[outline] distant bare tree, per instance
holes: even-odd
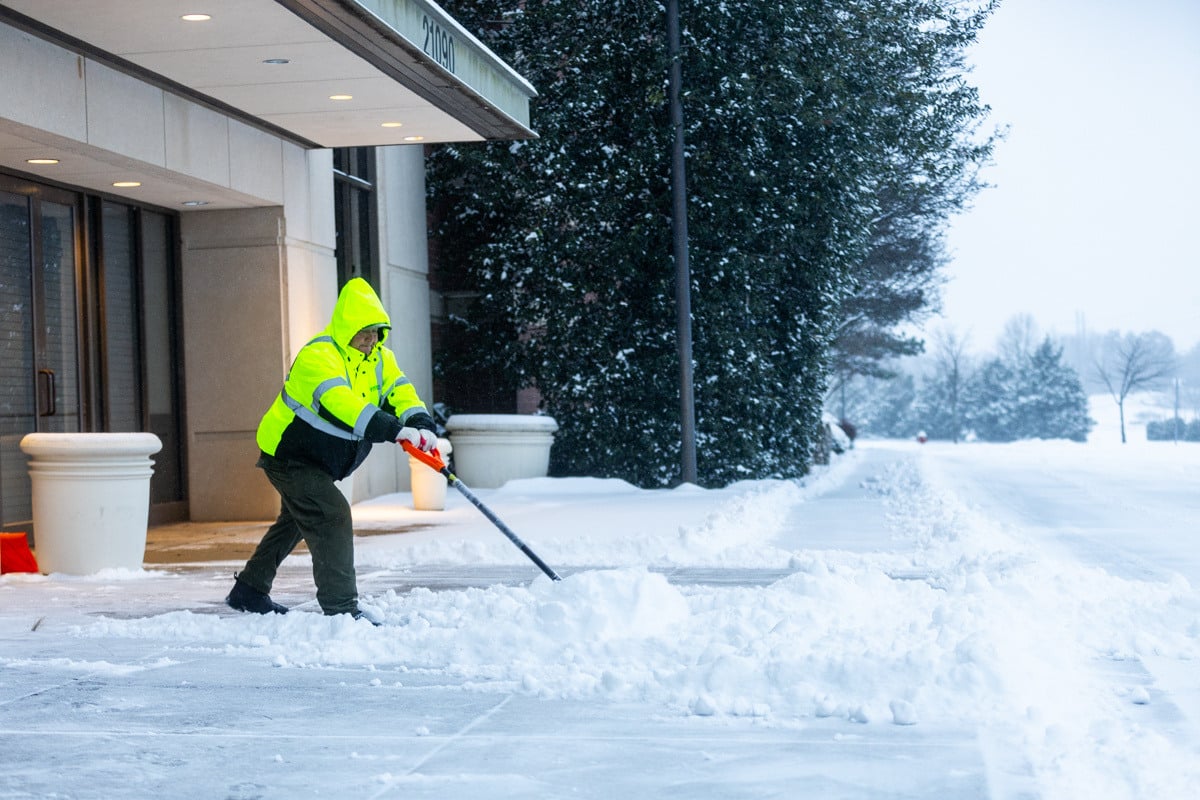
[[[1128,333],[1123,336],[1113,333],[1102,354],[1094,363],[1097,374],[1118,406],[1119,410],[1121,441],[1126,442],[1124,403],[1127,397],[1136,390],[1157,388],[1177,371],[1173,341],[1159,331],[1139,334]]]
[[[1040,344],[1041,340],[1036,322],[1030,314],[1025,313],[1012,316],[1006,323],[1003,331],[997,341],[998,356],[1006,364],[1015,366],[1026,363]]]

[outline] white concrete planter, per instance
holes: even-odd
[[[149,483],[153,472],[151,456],[163,447],[158,437],[149,433],[35,433],[24,436],[19,447],[30,456],[29,471],[32,484],[32,503],[37,559],[42,573],[90,574],[106,568],[142,569],[149,516]]]
[[[549,416],[480,414],[476,415],[453,415],[446,423],[448,434],[454,446],[454,472],[468,486],[482,488],[496,488],[513,479],[545,476],[548,471],[550,450],[553,443],[553,433],[558,430],[557,422]]]
[[[411,487],[414,509],[419,510],[444,510],[447,490],[447,478],[411,455],[408,456],[411,475]],[[444,461],[448,461],[452,448],[451,442],[444,438],[438,438],[438,450]]]

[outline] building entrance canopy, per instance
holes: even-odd
[[[423,0],[209,0],[188,4],[158,0],[0,0],[0,17],[87,54],[146,80],[259,121],[308,146],[332,147],[433,142],[531,138],[528,105],[535,89],[434,3]],[[183,18],[190,11],[209,18],[190,21]]]
[[[43,156],[59,159],[49,176],[61,183],[113,192],[171,208],[196,195],[220,208],[278,202],[277,195],[248,192],[239,184],[239,169],[223,151],[248,153],[250,171],[263,162],[268,144],[252,135],[255,130],[305,149],[534,138],[528,119],[533,87],[430,0],[125,0],[0,0],[0,73],[11,79],[0,83],[0,166],[27,172]],[[145,184],[130,194],[119,183],[130,173]]]

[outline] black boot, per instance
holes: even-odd
[[[243,582],[235,574],[235,584],[225,601],[227,605],[236,610],[247,612],[262,614],[274,613],[279,614],[286,614],[289,609],[271,600],[268,594],[259,591]]]

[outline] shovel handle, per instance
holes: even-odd
[[[474,505],[515,545],[550,578],[555,581],[560,581],[561,577],[539,557],[452,473],[441,458],[436,448],[428,452],[421,451],[407,440],[400,440],[400,444],[406,452],[428,466],[446,476],[450,484],[456,488]]]
[[[423,451],[416,447],[406,440],[402,440],[400,444],[407,453],[436,471],[444,474],[448,470],[445,462],[441,459],[439,451],[435,448],[428,452]]]

